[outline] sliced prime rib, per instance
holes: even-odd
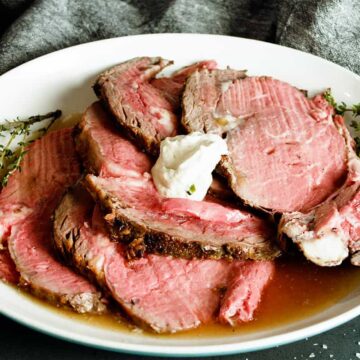
[[[182,106],[183,110],[182,119],[182,124],[187,132],[191,132],[195,131],[215,133],[221,135],[225,132],[232,123],[226,119],[226,114],[217,116],[216,109],[222,93],[226,91],[234,81],[241,79],[246,78],[246,71],[242,71],[230,69],[221,70],[219,69],[209,70],[205,69],[200,71],[196,71],[190,75],[187,79],[182,99]]]
[[[307,211],[324,201],[342,185],[347,175],[347,162],[346,145],[340,129],[333,121],[333,109],[320,94],[309,100],[303,92],[284,82],[268,77],[247,77],[243,79],[225,80],[221,78],[222,70],[204,70],[193,73],[188,79],[183,96],[183,112],[182,123],[188,132],[199,131],[215,133],[226,137],[230,155],[224,157],[220,165],[220,171],[227,179],[234,192],[249,205],[275,212]],[[223,70],[225,74],[230,70]]]
[[[87,175],[85,183],[88,190],[96,201],[101,204],[110,233],[113,238],[127,243],[129,257],[135,257],[142,256],[145,251],[160,254],[167,254],[188,259],[197,258],[220,258],[251,259],[255,260],[272,259],[279,255],[279,251],[273,241],[274,233],[270,223],[246,211],[235,208],[229,205],[225,206],[209,198],[203,201],[196,201],[185,199],[169,199],[161,197],[154,186],[152,179],[147,176],[131,178],[132,177],[103,178],[92,175]]]
[[[160,142],[166,137],[177,135],[178,129],[178,122],[176,114],[179,107],[179,100],[184,84],[184,79],[192,72],[198,68],[213,67],[217,65],[212,61],[206,61],[198,63],[181,70],[171,78],[154,79],[157,73],[173,62],[157,57],[138,57],[120,64],[101,74],[94,85],[95,92],[130,138],[135,140],[139,147],[153,155],[158,155]]]
[[[80,156],[87,171],[103,177],[130,176],[138,176],[151,171],[152,164],[148,156],[143,153],[127,139],[121,133],[115,126],[109,116],[102,107],[100,103],[96,102],[91,105],[84,113],[82,119],[75,132],[75,139],[76,149]]]
[[[53,249],[51,236],[52,232],[52,222],[47,214],[44,215],[45,221],[37,214],[34,218],[30,217],[12,228],[12,232],[8,240],[10,254],[17,268],[21,275],[21,285],[27,288],[35,295],[46,299],[58,305],[63,305],[69,307],[79,313],[96,312],[101,312],[105,310],[105,306],[101,299],[100,293],[90,282],[67,267],[57,260],[56,255]]]
[[[342,187],[323,203],[311,210],[306,212],[283,213],[279,226],[279,233],[284,236],[291,238],[300,248],[308,259],[321,266],[332,266],[339,265],[351,253],[351,262],[355,265],[360,266],[360,160],[353,149],[354,143],[345,127],[344,120],[341,116],[335,116],[334,120],[343,131],[346,142],[348,153],[348,175],[346,180]]]
[[[0,195],[0,221],[1,227],[0,242],[6,243],[17,270],[20,274],[20,285],[24,286],[37,295],[61,305],[66,305],[79,312],[96,312],[103,311],[105,307],[103,303],[99,291],[88,281],[59,262],[52,246],[52,221],[51,217],[66,188],[76,182],[80,176],[80,165],[76,155],[71,133],[72,129],[63,129],[49,134],[31,144],[21,164],[21,170],[14,173],[10,178],[7,186],[2,191]]]
[[[151,165],[149,158],[137,148],[111,125],[111,120],[99,104],[95,103],[87,109],[77,132],[76,141],[77,147],[89,169],[99,176],[88,176],[86,182],[88,188],[107,215],[107,224],[113,237],[128,243],[129,255],[142,255],[145,250],[156,253],[187,257],[230,257],[248,259],[271,259],[278,255],[279,251],[272,241],[274,234],[271,223],[244,210],[237,209],[228,203],[219,201],[211,197],[202,202],[184,200],[167,200],[160,197],[154,186],[149,172]]]
[[[98,207],[93,211],[93,204],[90,195],[78,188],[69,191],[62,201],[55,214],[54,229],[55,244],[70,263],[92,278],[96,278],[103,288],[109,292],[135,323],[159,333],[186,330],[218,319],[223,322],[233,324],[251,320],[260,301],[263,290],[274,272],[275,263],[264,261],[258,262],[246,261],[204,260],[188,260],[156,255],[147,255],[141,259],[128,261],[122,244],[111,241],[105,229],[104,221]]]
[[[94,87],[95,92],[99,96],[122,127],[127,131],[127,135],[139,143],[141,147],[153,154],[157,154],[159,143],[163,138],[174,135],[177,130],[177,118],[173,112],[172,105],[162,94],[162,92],[150,84],[150,80],[165,67],[173,62],[156,57],[152,58],[146,57],[141,57],[130,60],[120,64],[101,74]]]
[[[201,61],[185,67],[172,74],[170,77],[162,77],[156,78],[151,81],[151,84],[162,92],[163,96],[171,103],[175,113],[180,108],[182,95],[187,77],[197,70],[206,69],[215,69],[217,66],[217,62],[209,60],[211,61]]]
[[[64,187],[68,186],[77,181],[80,176],[80,165],[75,150],[71,133],[72,129],[63,129],[48,134],[28,147],[26,155],[21,164],[21,171],[16,171],[10,178],[8,184],[0,193],[0,211],[1,235],[8,233],[8,228],[7,224],[20,221],[35,209],[54,208],[57,204],[64,191]]]
[[[4,281],[5,282],[13,284],[17,284],[19,280],[19,274],[17,270],[16,269],[14,262],[13,262],[7,249],[4,249],[0,250],[0,280]]]

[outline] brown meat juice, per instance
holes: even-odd
[[[360,269],[347,264],[332,268],[323,268],[312,264],[303,259],[290,258],[276,260],[276,268],[274,276],[265,289],[259,306],[256,311],[254,320],[236,327],[218,324],[203,325],[196,329],[175,334],[156,335],[145,331],[142,333],[147,336],[156,336],[176,338],[213,337],[220,337],[229,335],[242,334],[274,328],[302,319],[320,312],[330,307],[348,295],[360,285]],[[34,298],[38,303],[39,301],[51,311],[56,311],[59,315],[83,322],[89,325],[117,331],[134,331],[134,327],[129,324],[118,315],[114,314],[99,315],[77,314],[69,310],[56,307]]]

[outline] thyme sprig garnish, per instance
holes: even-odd
[[[6,123],[0,125],[0,137],[8,137],[7,141],[4,145],[0,143],[0,181],[1,187],[5,187],[7,185],[10,175],[17,170],[21,171],[21,162],[27,152],[26,147],[37,138],[38,138],[45,134],[53,124],[62,114],[60,110],[56,110],[56,111],[41,115],[32,116],[23,121],[18,119],[14,121],[6,121]],[[46,126],[32,133],[35,136],[30,140],[28,140],[31,132],[30,129],[33,124],[41,122],[45,120],[50,120]],[[19,141],[14,141],[20,137]]]
[[[352,107],[348,107],[346,103],[342,102],[338,104],[335,100],[332,94],[330,89],[327,89],[323,94],[323,96],[328,103],[333,106],[334,109],[337,115],[344,115],[346,111],[347,112],[351,112],[354,117],[360,116],[360,103],[352,105]]]
[[[353,128],[355,133],[360,135],[360,123],[354,119],[360,115],[360,103],[352,105],[351,107],[348,107],[346,103],[342,101],[339,105],[335,100],[329,88],[323,94],[323,96],[328,103],[333,106],[336,114],[343,115],[347,112],[350,112],[353,117],[349,125],[349,126]],[[356,155],[360,156],[360,136],[354,136],[355,146]]]

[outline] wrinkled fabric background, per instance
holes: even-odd
[[[360,0],[162,0],[36,0],[0,0],[0,75],[20,64],[49,52],[81,43],[106,38],[144,33],[181,32],[223,34],[250,38],[272,42],[306,51],[328,59],[360,74]],[[135,359],[135,356],[110,353],[62,342],[29,330],[0,316],[0,360],[55,359],[63,360],[70,359]],[[320,359],[347,360],[360,358],[360,318],[319,336],[289,345],[264,351],[228,357],[229,359],[250,360],[281,360]]]

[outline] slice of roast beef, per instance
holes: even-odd
[[[135,140],[138,147],[153,155],[158,155],[160,142],[167,137],[176,135],[178,131],[178,122],[176,114],[179,109],[180,98],[184,85],[185,78],[196,69],[207,68],[212,68],[216,66],[215,61],[204,61],[187,67],[174,74],[171,78],[163,78],[155,79],[156,74],[173,62],[156,57],[140,57],[121,63],[100,75],[94,86],[95,92],[130,138]]]
[[[215,133],[226,136],[229,152],[220,165],[220,172],[226,176],[233,191],[249,205],[275,212],[307,211],[324,201],[342,185],[347,175],[347,162],[346,147],[341,131],[332,119],[333,109],[320,95],[310,100],[298,89],[278,80],[268,77],[249,77],[227,81],[221,79],[222,70],[208,71],[204,70],[192,74],[188,79],[183,97],[183,115],[182,122],[187,131],[201,131]]]
[[[234,275],[230,277],[224,299],[222,300],[219,315],[219,320],[223,323],[228,323],[234,326],[239,325],[243,322],[247,322],[253,320],[255,311],[258,305],[265,287],[269,280],[269,274],[271,274],[271,266],[275,265],[270,262],[259,261],[253,262],[249,265],[244,266],[241,262],[237,261],[232,263],[231,271]]]
[[[353,150],[354,142],[351,138],[345,126],[343,118],[339,116],[335,116],[334,120],[343,131],[347,146],[348,154],[348,175],[345,184],[327,200],[310,211],[306,212],[283,213],[279,226],[279,233],[292,239],[299,247],[307,258],[318,265],[325,266],[332,266],[339,265],[350,253],[352,257],[352,263],[359,266],[360,236],[360,160]]]
[[[101,300],[100,294],[93,285],[81,276],[77,274],[57,260],[55,252],[53,251],[51,238],[52,230],[52,222],[47,214],[43,217],[47,219],[43,220],[41,214],[37,214],[35,218],[29,217],[20,224],[13,226],[10,236],[8,240],[10,254],[15,263],[17,269],[21,275],[21,284],[37,296],[44,298],[58,305],[68,306],[76,311],[81,313],[105,311],[105,307]]]
[[[36,209],[49,209],[50,214],[56,206],[64,191],[64,188],[72,184],[78,180],[80,176],[80,165],[75,150],[71,133],[71,128],[49,133],[49,134],[29,146],[28,151],[21,164],[21,170],[14,173],[10,178],[8,184],[0,193],[0,233],[1,237],[6,237],[12,224],[19,222]]]
[[[19,280],[19,274],[17,270],[16,269],[14,262],[13,262],[7,249],[4,249],[0,250],[0,280],[4,281],[5,282],[13,284],[17,284]]]
[[[96,93],[114,116],[117,121],[130,137],[134,139],[139,145],[151,154],[158,154],[159,146],[160,141],[166,137],[176,135],[177,127],[177,119],[173,111],[172,105],[162,94],[162,92],[150,84],[155,75],[173,62],[156,57],[142,57],[130,60],[120,64],[101,74],[94,87]]]
[[[99,102],[91,105],[84,113],[82,119],[75,132],[75,136],[76,150],[80,155],[87,171],[103,177],[130,176],[137,176],[150,171],[152,166],[150,159],[128,140],[121,133],[115,126],[110,117],[104,110]]]
[[[149,173],[152,164],[148,157],[137,149],[130,141],[126,139],[112,126],[111,121],[106,113],[99,104],[95,103],[88,108],[79,127],[76,138],[77,148],[85,162],[89,171],[99,175],[99,178],[93,177],[94,181],[91,186],[95,199],[101,203],[103,208],[107,212],[112,212],[111,208],[118,202],[114,197],[111,203],[107,200],[105,194],[111,190],[115,184],[120,183],[120,191],[131,195],[133,190],[135,196],[119,201],[126,207],[134,207],[134,216],[130,217],[132,230],[128,230],[127,242],[131,244],[129,254],[141,254],[145,248],[149,251],[165,254],[171,254],[191,258],[195,256],[207,257],[235,256],[233,257],[264,259],[272,258],[279,254],[278,250],[271,240],[274,234],[270,223],[244,210],[238,210],[226,202],[219,203],[213,199],[203,202],[175,200],[170,202],[160,198],[154,187]],[[201,217],[207,218],[195,226],[192,233],[188,232],[185,237],[177,238],[179,234],[178,226],[188,220],[195,225]],[[107,222],[115,239],[123,238],[119,223]],[[145,235],[142,217],[146,216],[151,204],[155,204],[148,217],[149,225]],[[97,188],[100,178],[107,178],[112,188],[107,189]],[[172,205],[170,222],[160,224],[167,215]],[[195,241],[199,232],[208,232],[202,237],[202,241]],[[137,188],[132,186],[137,177],[141,186]],[[227,216],[236,221],[232,223],[226,223]],[[235,235],[228,237],[235,228]],[[159,234],[158,238],[154,238],[154,233]],[[141,194],[142,190],[149,192]],[[142,233],[141,239],[138,231]],[[211,239],[216,235],[216,240]],[[176,229],[170,229],[170,225]],[[120,198],[124,195],[119,193]]]
[[[128,243],[128,257],[142,256],[145,251],[152,253],[172,255],[185,258],[219,258],[226,257],[238,259],[252,259],[257,260],[272,259],[280,254],[272,239],[274,235],[271,225],[266,221],[248,212],[230,206],[225,206],[209,199],[202,201],[196,201],[185,199],[169,199],[161,197],[158,193],[150,177],[146,176],[133,178],[124,176],[115,178],[104,178],[88,175],[86,179],[86,187],[98,203],[102,206],[110,233],[113,238]]]
[[[105,229],[105,224],[97,207],[93,213],[90,195],[78,188],[68,192],[55,213],[54,230],[55,243],[59,249],[74,266],[99,282],[103,288],[110,292],[118,303],[136,323],[157,332],[174,332],[190,329],[213,321],[218,318],[223,322],[233,324],[251,320],[258,305],[265,286],[273,274],[274,266],[273,262],[266,262],[211,260],[195,260],[175,259],[167,256],[147,255],[139,260],[127,261],[123,245],[110,240]]]
[[[1,241],[6,242],[13,260],[20,275],[20,283],[38,296],[48,299],[60,305],[66,305],[79,312],[98,312],[104,310],[104,305],[101,300],[101,295],[94,286],[81,276],[61,264],[56,257],[51,245],[52,223],[51,216],[67,187],[76,182],[80,176],[80,165],[76,156],[70,128],[50,133],[31,145],[21,165],[21,172],[17,171],[10,177],[8,185],[2,191],[0,195],[1,233]]]
[[[183,91],[187,77],[197,70],[206,69],[215,69],[217,66],[216,61],[203,61],[195,63],[189,66],[183,68],[172,74],[171,77],[162,77],[156,78],[151,81],[151,84],[162,92],[162,94],[172,105],[174,112],[177,112],[181,105],[181,99]]]
[[[246,77],[246,72],[231,69],[219,70],[205,70],[200,71],[196,71],[188,77],[182,99],[182,106],[183,110],[182,119],[182,124],[187,132],[191,132],[195,131],[216,133],[221,136],[232,124],[227,117],[222,114],[218,116],[216,112],[216,108],[222,93],[226,92],[232,83],[238,79],[242,79]]]
[[[0,240],[4,241],[10,235],[12,226],[20,223],[34,212],[48,209],[49,216],[58,203],[60,198],[64,191],[64,187],[68,186],[78,180],[80,176],[80,165],[75,154],[73,142],[70,129],[66,129],[48,134],[47,136],[37,141],[28,148],[28,152],[21,163],[21,171],[17,171],[11,176],[7,185],[0,194]]]

